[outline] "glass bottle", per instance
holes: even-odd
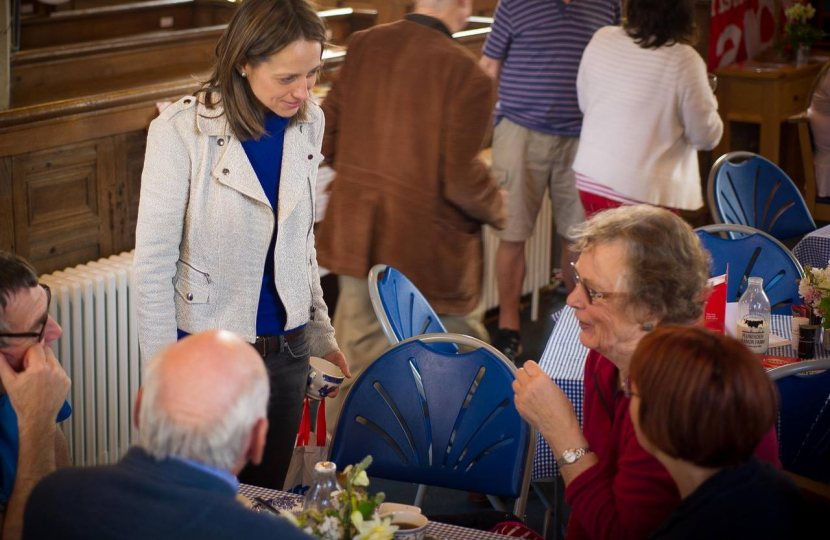
[[[757,354],[765,354],[769,348],[770,314],[770,303],[763,289],[763,279],[759,277],[750,277],[748,281],[748,287],[741,297],[737,308],[737,337],[752,351]]]
[[[336,478],[336,464],[327,460],[316,464],[314,470],[314,482],[307,494],[304,502],[303,509],[308,510],[322,511],[333,507],[332,494],[341,489]]]

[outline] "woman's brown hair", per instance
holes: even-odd
[[[773,383],[766,374],[759,358],[737,340],[697,327],[666,326],[656,329],[641,340],[634,354],[629,374],[639,397],[639,424],[641,432],[653,446],[667,455],[704,467],[716,468],[739,465],[749,459],[763,437],[774,424],[777,408],[777,394]]]
[[[216,59],[212,74],[196,94],[205,94],[205,104],[210,108],[217,104],[221,104],[233,134],[241,140],[257,139],[265,134],[264,122],[265,114],[246,80],[239,72],[239,67],[247,62],[255,66],[264,62],[271,56],[295,41],[302,40],[326,44],[326,32],[324,24],[308,0],[244,0],[231,19],[215,50]],[[303,103],[298,113],[291,119],[291,123],[306,120],[307,104]]]
[[[600,244],[622,241],[626,248],[626,267],[621,269],[630,295],[626,308],[632,310],[631,316],[644,322],[648,319],[656,317],[661,324],[687,324],[700,318],[703,312],[709,274],[709,256],[691,227],[681,218],[668,210],[644,204],[614,208],[600,212],[570,231],[574,251],[581,253],[589,250]]]
[[[643,48],[656,48],[678,44],[693,44],[696,39],[694,13],[695,8],[693,0],[628,0],[625,9],[625,25],[626,31],[636,44]]]

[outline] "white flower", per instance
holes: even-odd
[[[345,531],[340,519],[336,516],[326,516],[323,521],[318,527],[319,538],[329,540],[339,540],[343,538]]]
[[[353,480],[353,486],[369,486],[369,479],[367,474],[365,470],[359,473]]]
[[[390,540],[399,527],[391,525],[391,518],[382,519],[374,517],[369,520],[363,520],[362,514],[359,519],[359,525],[353,513],[352,520],[359,533],[352,540]]]

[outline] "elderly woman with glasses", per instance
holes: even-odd
[[[579,322],[581,343],[590,349],[584,371],[584,421],[581,429],[572,405],[563,392],[535,362],[526,362],[514,382],[515,404],[522,417],[539,430],[556,456],[566,488],[565,496],[571,508],[567,539],[646,538],[681,503],[677,487],[665,467],[638,444],[629,414],[629,398],[624,391],[633,354],[640,340],[656,327],[666,325],[694,325],[701,317],[707,292],[708,258],[692,228],[672,212],[643,204],[602,211],[572,231],[579,257],[573,268],[576,287],[566,300]],[[758,456],[779,466],[774,430],[769,431],[757,449]]]

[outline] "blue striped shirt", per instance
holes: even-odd
[[[582,116],[577,99],[576,80],[579,65],[583,52],[595,31],[602,27],[619,24],[621,8],[619,0],[571,0],[567,5],[561,0],[501,0],[498,5],[492,30],[483,49],[484,55],[503,62],[499,84],[499,100],[496,107],[496,123],[502,117],[529,129],[555,135],[578,136],[581,130]]]

